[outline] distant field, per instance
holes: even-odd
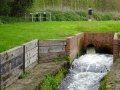
[[[11,24],[1,24],[0,27],[0,52],[2,52],[6,50],[22,44],[26,42],[30,41],[34,39],[38,39],[42,40],[49,39],[62,39],[73,35],[82,32],[120,32],[120,22],[118,21],[94,21],[90,22],[84,21],[76,21],[70,22],[63,21],[59,22],[27,22]]]

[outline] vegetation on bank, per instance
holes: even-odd
[[[64,21],[58,22],[54,21],[55,22],[25,22],[10,24],[1,24],[0,27],[0,52],[2,52],[9,49],[27,42],[30,41],[34,39],[46,40],[47,39],[63,39],[65,38],[81,32],[119,32],[120,28],[120,22],[118,21],[99,21],[101,22],[95,21],[90,22],[84,21],[70,21],[68,22]]]
[[[58,87],[58,85],[64,77],[66,72],[67,72],[67,69],[65,68],[63,68],[59,70],[58,73],[54,76],[49,75],[45,75],[46,77],[43,83],[42,84],[41,86],[40,84],[40,90],[59,90]]]
[[[100,83],[100,88],[99,86],[100,90],[106,90],[106,84],[109,74],[108,72],[107,75],[102,79]]]

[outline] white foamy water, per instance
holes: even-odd
[[[105,54],[87,54],[83,55],[77,59],[74,60],[72,64],[68,74],[62,81],[59,85],[59,90],[98,90],[99,88],[99,83],[103,77],[107,74],[108,71],[110,71],[110,68],[113,63],[113,55]]]

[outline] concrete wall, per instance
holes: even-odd
[[[66,41],[66,52],[67,56],[70,56],[71,62],[78,56],[80,56],[81,52],[82,54],[82,50],[84,43],[84,33],[81,33],[77,34],[73,36],[67,38]]]

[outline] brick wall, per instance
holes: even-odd
[[[85,36],[84,41],[84,49],[86,49],[89,44],[93,44],[98,52],[99,52],[100,48],[104,47],[109,49],[112,54],[113,52],[113,41],[114,33],[85,33],[85,34],[84,38]]]
[[[73,36],[67,38],[66,41],[66,52],[67,56],[70,56],[71,62],[78,56],[82,53],[83,43],[84,45],[83,41],[84,43],[84,33],[81,33],[77,34]]]
[[[113,52],[114,60],[115,60],[120,57],[120,46],[117,45],[120,44],[120,39],[118,39],[117,34],[116,32],[114,36],[113,48]]]

